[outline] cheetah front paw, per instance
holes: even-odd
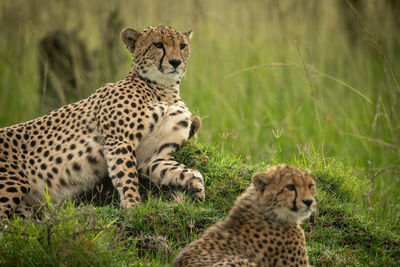
[[[135,197],[130,197],[126,198],[121,201],[120,206],[123,209],[130,208],[134,208],[140,205],[141,204],[141,200],[139,196],[138,198],[137,196]]]
[[[198,174],[194,174],[193,177],[189,178],[185,186],[185,191],[187,191],[189,195],[192,199],[197,199],[201,201],[204,201],[205,199],[205,195],[204,182],[203,178],[199,172]]]

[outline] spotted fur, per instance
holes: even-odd
[[[26,216],[31,214],[32,210],[42,204],[44,193],[47,187],[53,202],[57,202],[90,188],[104,177],[108,175],[119,194],[121,207],[128,208],[141,202],[138,187],[138,171],[154,182],[182,186],[195,198],[205,199],[203,177],[197,170],[189,169],[175,161],[170,154],[180,148],[187,139],[195,136],[200,126],[200,117],[193,117],[179,95],[179,82],[186,70],[187,62],[190,53],[189,42],[191,31],[183,33],[168,27],[162,26],[148,28],[141,32],[128,28],[121,32],[121,39],[133,56],[133,66],[130,74],[119,81],[104,85],[86,99],[63,107],[39,118],[16,125],[0,129],[0,217],[9,217],[15,212]]]
[[[265,172],[256,173],[253,177],[252,184],[236,201],[225,220],[212,226],[204,233],[200,239],[190,244],[179,253],[172,266],[176,267],[217,266],[309,266],[304,232],[300,226],[301,222],[309,217],[316,208],[314,197],[316,188],[315,182],[308,171],[303,171],[285,164],[272,167]]]

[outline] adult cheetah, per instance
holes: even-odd
[[[254,174],[252,180],[252,184],[236,201],[225,220],[209,228],[200,239],[190,244],[179,253],[172,266],[176,267],[213,266],[309,266],[304,232],[300,226],[301,221],[305,220],[317,208],[314,198],[316,187],[315,182],[308,171],[303,171],[285,164],[272,167],[266,171]]]
[[[34,209],[43,203],[44,193],[47,187],[53,202],[57,202],[90,188],[104,177],[109,176],[120,197],[120,206],[124,208],[132,207],[141,201],[138,188],[138,172],[150,178],[153,182],[183,186],[193,198],[205,200],[203,176],[197,170],[189,169],[178,163],[169,155],[175,151],[189,138],[195,135],[200,125],[200,119],[192,116],[179,94],[180,79],[185,73],[190,52],[189,41],[193,31],[183,33],[165,26],[147,28],[141,32],[128,28],[122,31],[121,40],[132,54],[133,66],[128,75],[119,81],[104,85],[86,99],[64,106],[37,119],[0,129],[0,217],[10,217],[14,212],[28,217]]]

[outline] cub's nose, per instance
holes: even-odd
[[[303,203],[308,207],[310,207],[313,202],[313,200],[311,199],[305,199],[307,200],[302,200]]]
[[[169,60],[169,63],[175,68],[176,68],[180,65],[182,61],[178,59],[173,59]]]

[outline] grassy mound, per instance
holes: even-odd
[[[176,157],[185,164],[199,169],[205,177],[207,200],[203,203],[191,201],[181,189],[146,185],[147,198],[137,209],[121,210],[115,204],[107,205],[95,205],[91,203],[76,204],[70,200],[57,207],[47,204],[36,217],[24,220],[18,218],[0,225],[0,265],[34,266],[49,265],[59,266],[90,265],[115,266],[129,265],[140,266],[169,265],[182,247],[199,237],[203,230],[215,222],[223,219],[237,196],[247,187],[254,172],[264,170],[268,167],[265,163],[251,165],[236,155],[218,151],[213,147],[192,142],[176,153]],[[317,156],[309,156],[295,158],[289,163],[312,171],[318,184],[318,212],[304,225],[311,264],[318,266],[335,266],[396,265],[400,264],[400,235],[398,229],[386,229],[386,224],[369,215],[372,208],[365,207],[360,200],[368,195],[370,186],[367,180],[355,176],[351,169],[331,159],[321,159]]]

